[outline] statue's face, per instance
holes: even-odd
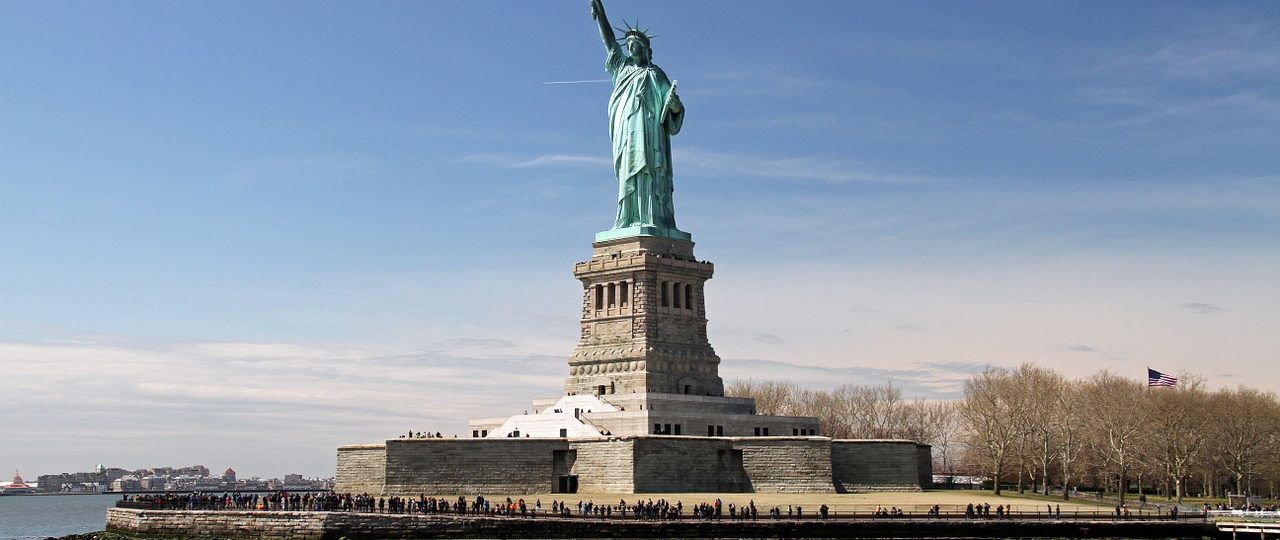
[[[641,39],[629,38],[627,41],[629,52],[632,57],[638,61],[647,62],[651,59],[651,50],[649,46],[645,44]]]

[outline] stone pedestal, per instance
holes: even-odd
[[[584,285],[580,340],[570,358],[566,393],[608,396],[613,394],[658,393],[723,396],[723,383],[718,374],[719,358],[707,340],[704,291],[705,282],[713,276],[713,264],[695,260],[692,241],[652,236],[639,236],[594,242],[592,259],[575,265],[574,274]]]

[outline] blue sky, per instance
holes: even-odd
[[[252,474],[330,475],[337,444],[376,441],[411,428],[461,433],[467,419],[523,410],[530,399],[557,394],[577,332],[578,287],[571,264],[588,256],[592,235],[612,224],[614,191],[605,114],[608,83],[545,84],[603,79],[603,52],[584,0],[537,2],[3,3],[0,12],[0,383],[21,390],[1,397],[0,432],[26,434],[0,443],[0,470],[20,468],[27,474],[196,462]],[[608,15],[653,28],[655,61],[676,81],[689,114],[675,144],[676,218],[718,270],[708,289],[709,332],[727,378],[787,379],[811,385],[893,382],[919,398],[953,397],[966,375],[985,366],[1036,362],[1077,377],[1105,367],[1140,378],[1144,366],[1203,374],[1212,385],[1278,389],[1280,244],[1280,6],[1264,3],[1123,2],[609,2]]]

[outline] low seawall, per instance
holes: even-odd
[[[107,531],[138,538],[279,538],[302,539],[515,538],[565,539],[574,538],[1012,538],[1199,538],[1220,536],[1213,524],[1199,521],[1145,521],[977,520],[902,518],[819,520],[702,521],[689,519],[674,521],[644,521],[617,519],[563,518],[517,518],[452,515],[407,515],[327,512],[174,511],[113,508],[107,511]]]

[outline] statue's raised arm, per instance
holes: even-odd
[[[606,49],[616,43],[616,37],[612,28],[609,23],[601,0],[589,0],[592,17],[598,22],[600,35]]]

